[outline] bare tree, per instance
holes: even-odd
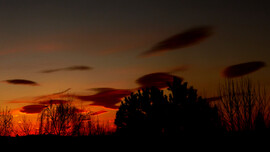
[[[23,115],[18,126],[19,126],[20,130],[19,130],[22,135],[26,136],[31,134],[32,133],[33,133],[34,126],[32,121],[28,119],[27,118],[25,115]]]
[[[72,136],[79,136],[87,134],[86,131],[87,133],[87,124],[91,124],[92,120],[91,122],[90,112],[86,112],[84,113],[76,113],[72,120]]]
[[[72,120],[75,115],[76,108],[72,106],[69,104],[62,104],[54,105],[52,104],[42,111],[40,118],[40,134],[46,134],[63,135],[67,135],[69,129],[71,129]]]
[[[91,120],[90,117],[90,112],[86,112],[82,113],[83,112],[78,111],[78,109],[70,103],[62,103],[60,104],[54,105],[52,104],[42,111],[39,117],[39,123],[40,121],[39,130],[39,134],[51,134],[64,136],[68,135],[77,136],[83,135],[86,131],[86,124]]]
[[[13,115],[11,113],[10,108],[9,110],[6,106],[6,109],[1,109],[0,112],[0,135],[3,136],[7,136],[11,135],[11,134],[13,130]]]
[[[220,85],[219,90],[220,101],[221,101],[218,105],[221,116],[223,121],[223,125],[227,128],[228,131],[248,131],[255,130],[259,122],[261,126],[266,126],[266,122],[269,121],[269,104],[267,100],[266,91],[264,87],[259,84],[255,84],[250,81],[252,80],[245,78],[240,79],[227,79],[224,83]]]
[[[113,134],[114,130],[109,126],[109,122],[102,122],[100,121],[98,116],[94,117],[91,117],[90,120],[88,120],[85,124],[86,131],[87,133],[86,135],[90,136],[94,136],[107,135]]]

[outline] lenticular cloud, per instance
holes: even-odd
[[[110,108],[115,109],[119,107],[115,105],[120,102],[121,102],[122,98],[126,97],[126,96],[130,95],[131,91],[127,89],[117,89],[111,88],[105,89],[101,88],[96,94],[92,95],[84,95],[86,96],[80,95],[76,95],[72,96],[83,101],[90,101],[95,102],[90,105],[99,106],[103,106],[107,108]],[[95,89],[97,89],[96,87]]]
[[[203,40],[207,38],[212,35],[212,27],[206,26],[202,26],[204,27],[199,27],[190,29],[181,33],[174,35],[162,41],[161,41],[155,45],[150,49],[142,53],[140,56],[143,57],[149,56],[156,55],[160,54],[161,52],[165,52],[181,48],[183,48],[191,46],[197,44]]]
[[[36,82],[30,80],[20,79],[12,79],[8,80],[2,81],[8,83],[8,84],[21,85],[27,85],[36,86],[40,85]]]
[[[22,107],[22,109],[20,111],[20,112],[30,114],[40,113],[45,107],[46,109],[46,106],[42,105],[29,105]]]
[[[156,87],[160,89],[167,87],[168,87],[168,83],[172,83],[175,76],[176,77],[180,79],[182,79],[182,78],[163,72],[158,72],[156,73],[151,73],[143,76],[136,80],[136,83],[140,85],[142,89],[143,88]]]
[[[62,68],[50,69],[41,71],[41,73],[52,73],[62,71],[84,71],[94,69],[92,67],[86,66],[73,66],[69,67]]]
[[[233,65],[230,66],[225,68],[222,72],[221,75],[224,77],[231,78],[243,76],[249,74],[258,70],[266,66],[265,62],[257,61],[255,62],[250,62],[244,63]]]

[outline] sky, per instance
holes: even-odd
[[[170,80],[169,76],[173,75],[179,77],[198,90],[199,94],[207,97],[216,96],[218,86],[225,78],[247,76],[253,80],[258,81],[266,86],[270,85],[270,71],[268,67],[270,59],[269,47],[270,37],[269,2],[265,0],[252,1],[228,0],[224,1],[212,0],[118,0],[35,0],[0,0],[0,107],[11,107],[15,115],[27,114],[32,115],[37,114],[48,100],[72,99],[78,106],[89,108],[94,112],[101,113],[99,117],[105,121],[113,122],[119,103],[123,97],[141,87],[157,83],[161,80]]]

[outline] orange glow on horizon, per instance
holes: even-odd
[[[39,116],[40,118],[40,113],[29,113],[21,112],[22,108],[11,109],[11,113],[13,117],[13,130],[14,130],[11,136],[17,136],[15,135],[24,136],[26,135],[22,128],[23,127],[22,125],[28,125],[24,122],[25,120],[28,124],[29,125],[31,125],[30,132],[28,132],[27,135],[35,135],[39,134],[39,127],[40,123]],[[113,132],[116,128],[115,123],[114,125],[115,114],[117,110],[117,109],[106,108],[101,106],[93,106],[89,105],[88,108],[84,108],[79,112],[85,113],[89,113],[93,122],[94,125],[99,125],[108,131]]]

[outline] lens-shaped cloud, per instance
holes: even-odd
[[[86,66],[73,66],[69,67],[62,68],[50,69],[41,71],[41,73],[50,73],[62,71],[84,71],[94,69],[92,67]]]
[[[94,112],[89,115],[97,115],[108,112],[109,111],[103,110],[99,110],[101,111]]]
[[[20,85],[25,85],[36,86],[40,85],[38,83],[30,80],[20,79],[12,79],[8,80],[5,80],[1,82],[5,82],[9,84]]]
[[[35,114],[39,113],[45,108],[47,108],[47,106],[43,105],[28,105],[23,107],[22,107],[20,111],[20,112],[28,114]],[[86,110],[75,108],[75,112],[78,113],[88,112]],[[100,112],[95,114],[96,115],[103,113],[105,112]],[[59,103],[54,103],[57,104],[61,104]],[[61,103],[64,104],[66,103]]]
[[[21,107],[23,108],[19,111],[24,113],[31,114],[39,113],[45,108],[47,107],[43,105],[42,105],[28,105],[23,107]]]
[[[119,107],[115,105],[118,103],[122,100],[122,98],[127,96],[130,95],[131,91],[126,89],[114,89],[112,88],[108,89],[102,90],[104,89],[102,89],[95,94],[93,95],[88,95],[84,96],[78,95],[74,95],[72,96],[80,100],[85,101],[91,101],[95,103],[91,104],[92,105],[99,106],[103,106],[107,108],[110,108],[115,109]]]
[[[182,78],[163,72],[159,72],[157,73],[153,73],[145,75],[136,80],[136,83],[140,85],[142,89],[143,88],[156,87],[160,89],[168,87],[168,83],[172,83],[175,76],[176,77],[180,79],[182,79]]]
[[[64,104],[70,102],[66,100],[56,99],[51,99],[53,100],[40,101],[39,104],[47,105],[58,104]]]
[[[206,26],[201,27],[193,28],[183,32],[184,33],[177,34],[166,39],[158,43],[149,50],[148,50],[140,55],[142,57],[157,55],[161,53],[161,52],[165,52],[181,48],[183,48],[191,46],[197,44],[203,40],[207,38],[212,35],[212,27]]]
[[[253,62],[250,62],[244,63],[233,65],[230,66],[225,68],[222,72],[221,75],[224,77],[231,78],[243,76],[256,71],[266,66],[265,62],[257,61]]]

